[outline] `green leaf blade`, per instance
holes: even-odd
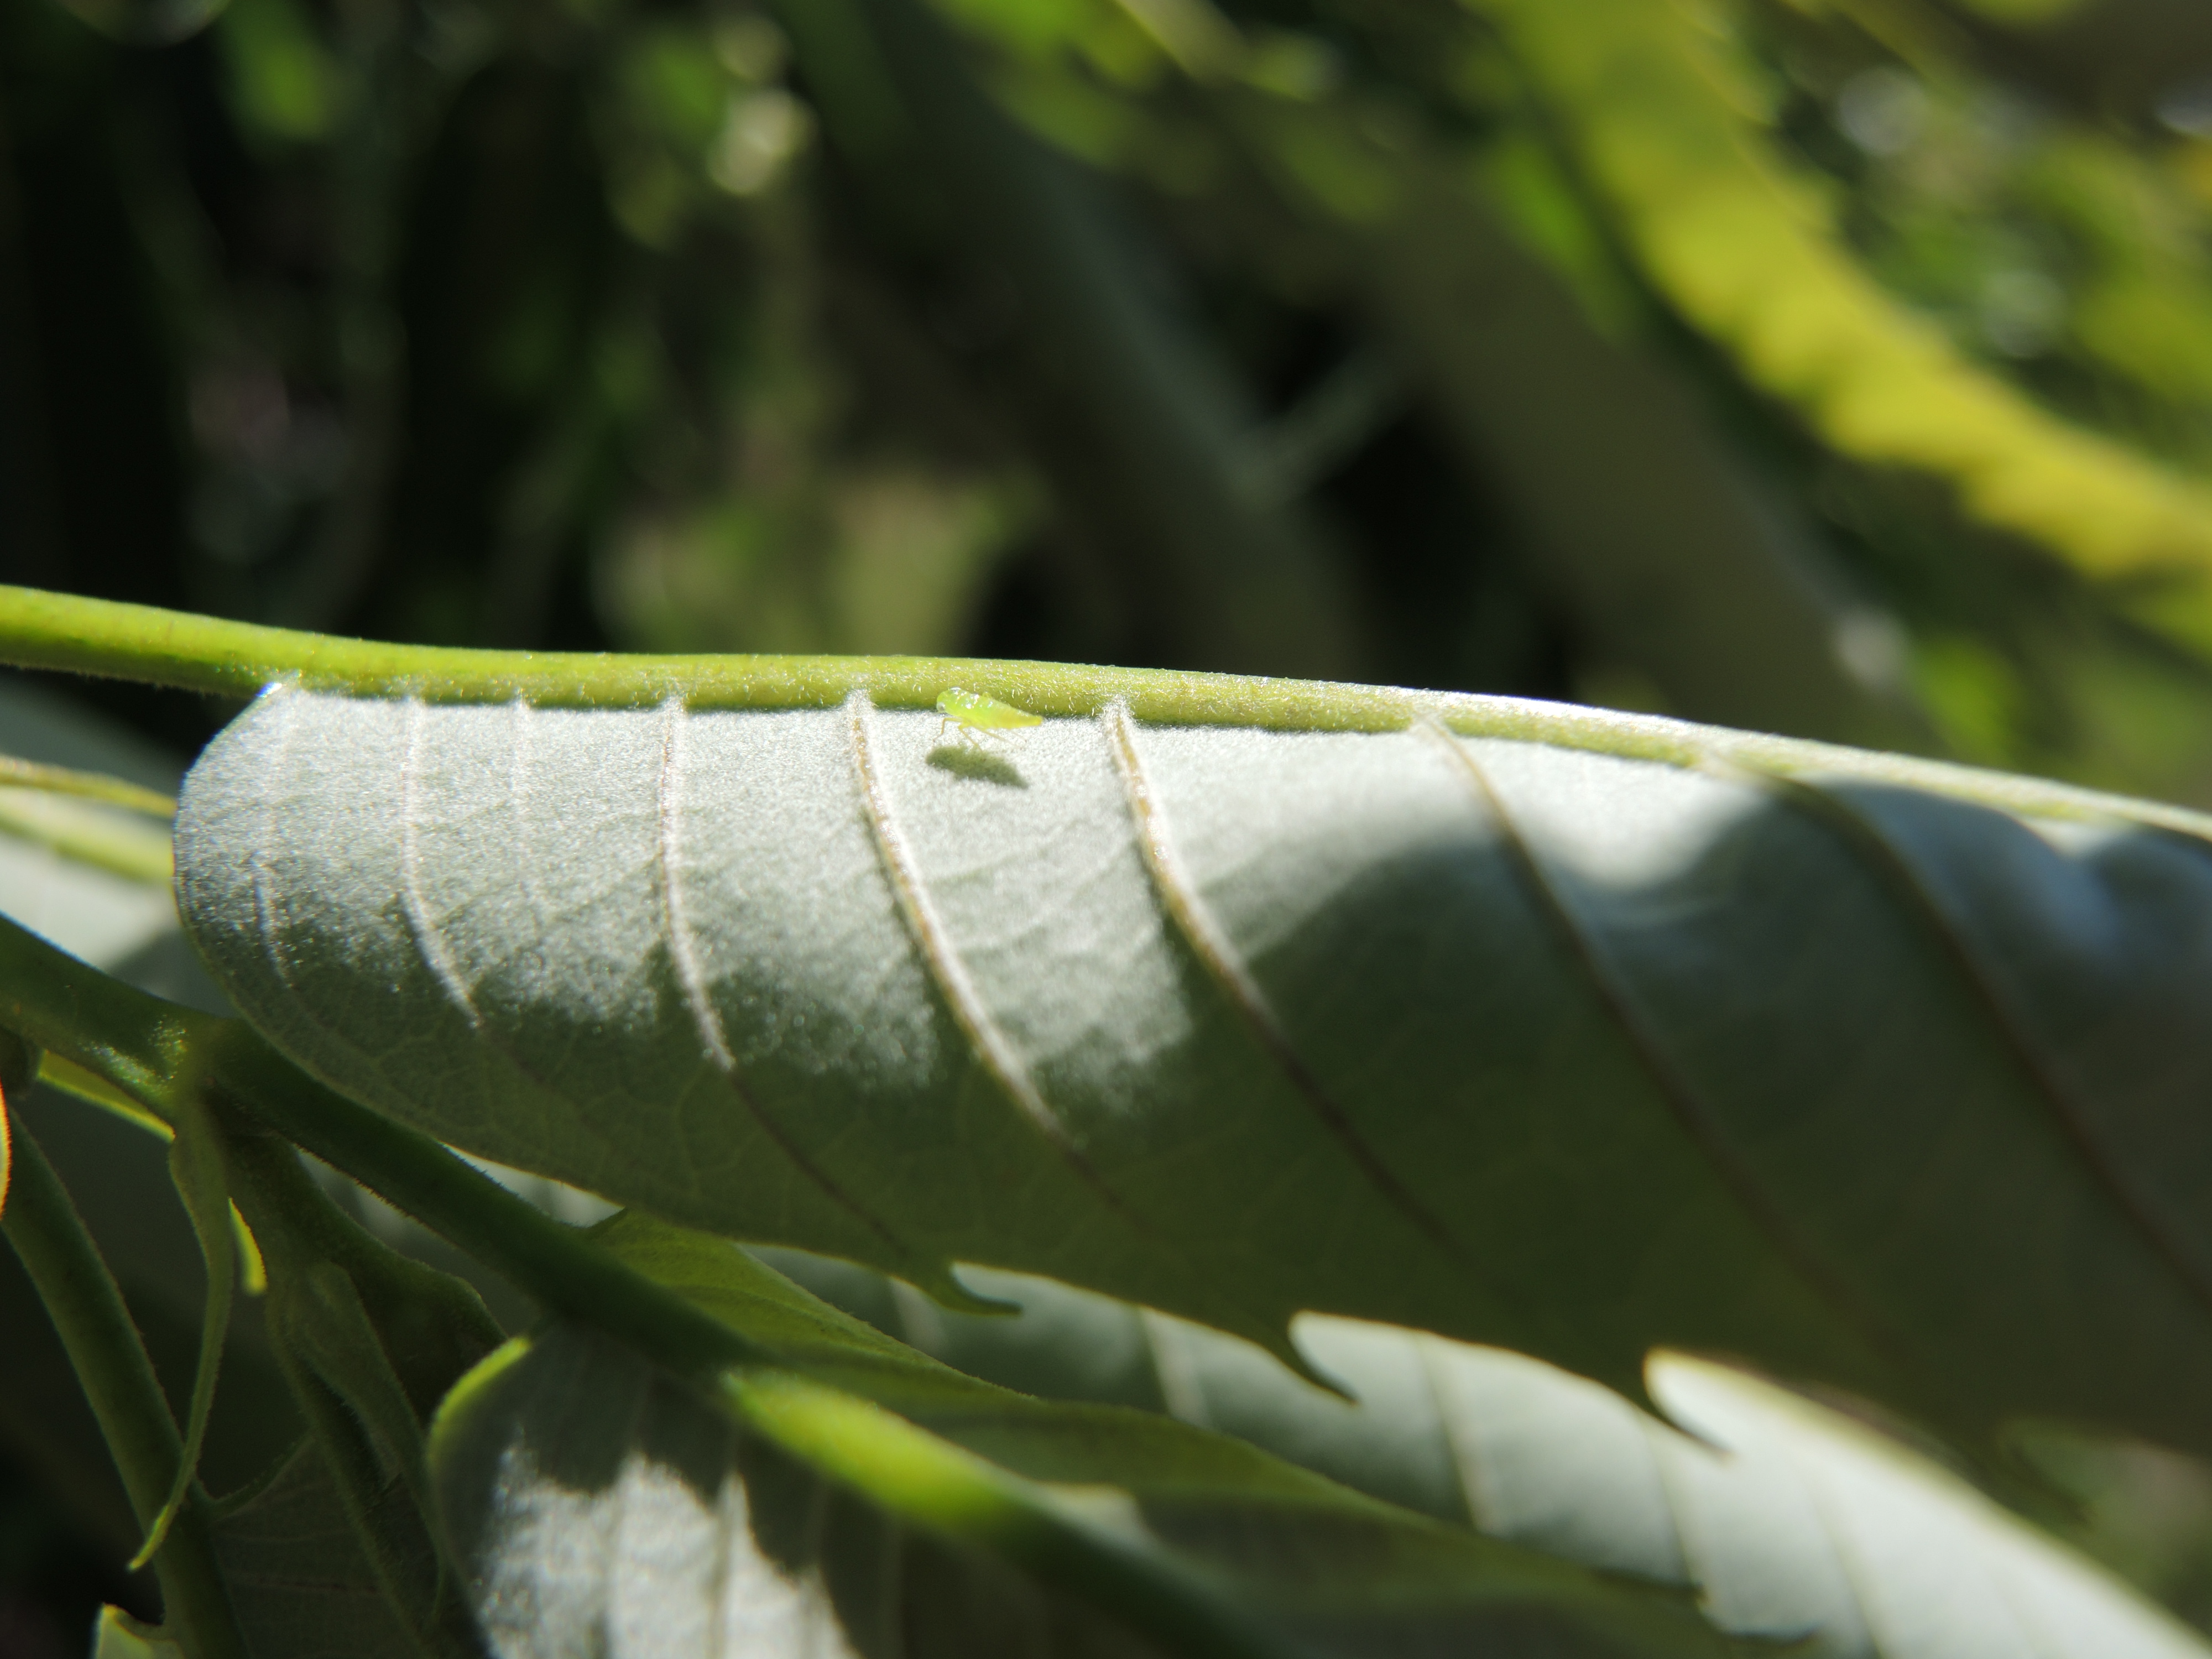
[[[1674,1354],[1655,1359],[1652,1387],[1668,1421],[1657,1419],[1609,1391],[1524,1357],[1358,1322],[1308,1316],[1298,1340],[1358,1403],[1303,1384],[1241,1340],[1046,1281],[979,1273],[980,1286],[1024,1310],[1020,1319],[984,1319],[934,1311],[847,1264],[778,1254],[778,1265],[840,1305],[866,1309],[949,1366],[1056,1399],[1133,1404],[1206,1425],[1391,1503],[1566,1561],[1693,1592],[1708,1621],[1729,1635],[1802,1644],[1807,1654],[1929,1659],[1996,1652],[2069,1656],[2200,1654],[2204,1641],[1939,1467],[1860,1424],[1739,1372]],[[609,1243],[656,1277],[656,1249],[638,1250],[635,1221]],[[1103,1376],[1091,1358],[1103,1352],[1133,1356],[1117,1376]]]
[[[1297,1362],[1285,1333],[1301,1310],[1350,1315],[1533,1352],[1640,1397],[1644,1355],[1659,1346],[1729,1353],[1919,1413],[1984,1455],[2006,1419],[2034,1412],[2211,1446],[2212,1321],[2179,1254],[2129,1205],[2040,1079],[1973,962],[2045,951],[2114,996],[2107,960],[2022,902],[2005,912],[2029,940],[1947,917],[1911,876],[1912,845],[1854,816],[1877,782],[1941,821],[1967,856],[2086,817],[2130,848],[2171,843],[2124,806],[2000,780],[1677,726],[1510,711],[1516,730],[1556,726],[1574,746],[1412,729],[1309,733],[1049,719],[990,776],[939,747],[934,715],[870,708],[705,713],[433,707],[276,690],[211,749],[189,783],[179,834],[183,915],[239,1006],[295,1058],[334,1085],[449,1140],[708,1230],[864,1261],[951,1297],[957,1260],[1043,1273],[1217,1325]],[[2152,884],[2162,902],[2097,925],[2189,932],[2204,902],[2172,871]],[[2205,995],[2187,949],[2148,973],[2177,1031]],[[2071,1111],[2102,1126],[2103,1065],[2087,1038],[2062,1045],[2088,1071]],[[2201,1050],[2175,1037],[2169,1088],[2201,1075]],[[2060,853],[2039,891],[2096,871]],[[2194,1157],[2137,1135],[2131,1158]]]
[[[420,1659],[423,1650],[394,1610],[348,1518],[337,1487],[320,1452],[310,1443],[294,1451],[265,1484],[221,1515],[215,1526],[216,1547],[247,1640],[255,1654],[298,1659]]]
[[[1575,1566],[1436,1526],[1187,1425],[1108,1407],[1039,1402],[960,1376],[835,1313],[726,1244],[628,1215],[600,1231],[602,1243],[762,1343],[794,1336],[809,1374],[741,1367],[713,1388],[683,1384],[598,1337],[563,1327],[503,1350],[454,1392],[433,1436],[432,1460],[465,1570],[495,1651],[563,1651],[583,1633],[613,1653],[705,1654],[744,1621],[759,1654],[873,1651],[884,1630],[902,1630],[907,1652],[1403,1653],[1437,1644],[1542,1639],[1545,1652],[1689,1654],[1720,1651],[1679,1595],[1622,1588]]]

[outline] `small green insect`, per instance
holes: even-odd
[[[941,694],[936,707],[943,719],[940,725],[940,742],[947,727],[956,727],[962,742],[981,748],[981,739],[1003,740],[1007,730],[1042,725],[1042,717],[985,696],[951,687]]]

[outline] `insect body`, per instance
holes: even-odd
[[[1041,725],[1042,717],[979,694],[952,687],[941,693],[936,707],[943,720],[940,726],[940,740],[946,726],[957,726],[961,741],[980,746],[980,738],[1002,739],[1006,730]]]

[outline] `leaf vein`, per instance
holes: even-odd
[[[680,878],[680,801],[685,708],[679,699],[664,704],[660,762],[657,779],[656,878],[669,956],[694,1027],[716,1073],[731,1094],[784,1156],[824,1194],[904,1256],[911,1253],[885,1222],[853,1198],[787,1135],[782,1126],[771,1116],[743,1079],[719,1012],[711,1000]]]
[[[326,1041],[344,1050],[362,1074],[382,1074],[381,1062],[342,1029],[319,1012],[311,1000],[299,992],[290,963],[276,935],[267,883],[264,849],[276,843],[278,821],[273,792],[264,793],[265,809],[258,837],[247,859],[258,924],[265,956],[286,993],[289,1006]],[[281,779],[297,727],[297,702],[289,702],[268,770],[270,777]],[[264,696],[295,698],[302,695],[289,688],[273,688]]]
[[[463,1014],[477,1041],[514,1069],[524,1080],[565,1109],[572,1120],[611,1152],[617,1151],[617,1141],[580,1103],[526,1057],[495,1023],[483,1018],[471,990],[464,982],[440,930],[431,921],[419,881],[419,744],[428,707],[422,698],[407,700],[408,724],[401,770],[400,810],[402,827],[400,891],[402,919],[419,953],[457,1010]],[[508,787],[519,822],[526,816],[512,766]],[[317,1024],[337,1037],[337,1030],[319,1018]],[[526,848],[521,863],[530,862]]]
[[[1710,1106],[1673,1062],[1576,918],[1484,768],[1466,744],[1435,722],[1424,720],[1419,728],[1453,757],[1476,800],[1496,823],[1510,858],[1528,891],[1595,994],[1599,1005],[1686,1134],[1740,1206],[1802,1280],[1885,1360],[1899,1364],[1906,1351],[1899,1336],[1819,1256],[1792,1225],[1735,1146]]]
[[[1866,814],[1847,799],[1803,779],[1752,773],[1751,778],[1832,826],[1876,867],[1877,873],[1919,917],[1972,999],[1979,1005],[1998,1042],[2049,1111],[2096,1184],[2203,1308],[2212,1312],[2212,1276],[2180,1233],[2164,1219],[2097,1136],[2089,1115],[2073,1097],[2029,1034],[2029,1024],[1981,963],[1917,868]]]
[[[1133,720],[1124,702],[1115,702],[1101,715],[1146,870],[1164,908],[1177,933],[1287,1081],[1376,1191],[1436,1248],[1464,1270],[1470,1265],[1466,1250],[1440,1218],[1395,1173],[1297,1051],[1261,987],[1239,957],[1181,863],[1158,800],[1136,747]]]
[[[1838,1501],[1825,1483],[1820,1468],[1810,1466],[1796,1448],[1784,1441],[1773,1444],[1773,1452],[1797,1479],[1820,1531],[1825,1537],[1865,1639],[1864,1659],[1906,1659],[1886,1638],[1875,1599],[1867,1587],[1881,1577],[1878,1569],[1867,1560],[1837,1516]]]
[[[420,878],[419,793],[422,733],[428,708],[420,697],[410,697],[406,703],[406,731],[401,766],[399,810],[401,824],[400,896],[404,919],[419,954],[449,1000],[473,1029],[482,1032],[485,1024],[471,988],[464,983],[448,946],[430,918]]]
[[[1104,1200],[1135,1225],[1124,1200],[1107,1184],[1039,1089],[1009,1036],[993,1017],[927,893],[914,854],[898,827],[873,752],[869,719],[872,706],[864,692],[855,692],[847,703],[849,732],[863,809],[898,908],[945,1005],[975,1056],[1018,1109]]]
[[[1214,1427],[1198,1361],[1186,1329],[1153,1309],[1138,1307],[1135,1313],[1163,1403],[1169,1415],[1200,1429]]]

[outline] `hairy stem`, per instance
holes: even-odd
[[[163,1509],[183,1451],[179,1431],[118,1290],[61,1182],[25,1126],[12,1122],[13,1167],[9,1200],[0,1223],[57,1328],[143,1527]],[[238,1629],[216,1553],[204,1498],[195,1490],[187,1495],[154,1560],[169,1630],[191,1659],[246,1659],[246,1649]]]
[[[1222,675],[942,659],[726,655],[692,657],[485,650],[398,645],[310,634],[20,587],[0,586],[0,662],[118,678],[211,694],[249,697],[276,681],[367,696],[419,696],[432,702],[496,702],[521,700],[549,707],[653,707],[676,697],[694,708],[833,707],[860,690],[884,707],[931,708],[942,691],[959,684],[1048,714],[1091,714],[1121,696],[1141,719],[1240,724],[1391,729],[1434,699],[1372,688]]]
[[[833,707],[859,690],[884,708],[932,708],[944,690],[961,687],[1049,717],[1094,717],[1118,701],[1144,722],[1308,731],[1397,731],[1429,720],[1456,734],[1524,741],[1694,768],[1717,765],[1783,776],[1856,779],[1923,789],[1992,806],[2090,822],[2154,824],[2212,839],[2212,817],[2181,808],[1939,763],[1603,710],[1495,696],[1180,672],[952,659],[746,656],[674,657],[490,651],[384,644],[285,630],[0,585],[0,664],[118,677],[186,690],[246,696],[278,680],[348,695],[477,703],[521,701],[548,707],[650,708],[677,699],[693,709]]]

